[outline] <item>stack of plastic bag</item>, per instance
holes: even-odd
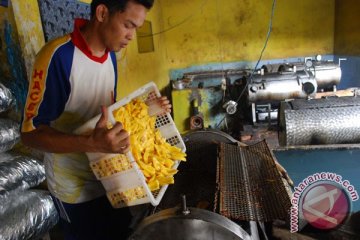
[[[0,239],[13,240],[36,239],[47,233],[51,228],[55,226],[58,221],[58,215],[51,197],[47,191],[39,190],[28,190],[24,191],[16,191],[9,195],[3,199],[0,197],[1,202],[0,209]]]
[[[20,124],[13,120],[5,118],[0,118],[0,213],[0,240],[36,239],[41,237],[57,224],[59,218],[53,201],[49,192],[41,190],[34,190],[30,188],[36,187],[45,180],[45,170],[42,162],[34,157],[18,153],[10,150],[20,141]],[[11,93],[4,85],[0,84],[0,113],[6,112],[13,106],[12,102],[14,101]]]

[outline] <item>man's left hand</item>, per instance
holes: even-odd
[[[161,96],[163,97],[159,97],[158,100],[160,105],[164,111],[164,115],[166,113],[171,113],[172,104],[171,106],[170,102],[166,96]]]
[[[172,106],[170,103],[170,102],[166,96],[162,96],[151,100],[146,101],[146,103],[148,106],[149,107],[148,112],[150,116],[154,116],[163,115],[167,113],[171,113],[171,110]]]

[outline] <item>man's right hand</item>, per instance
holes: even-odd
[[[108,129],[108,111],[106,107],[102,106],[101,108],[102,114],[99,120],[96,125],[96,126],[90,137],[91,137],[96,152],[109,153],[125,153],[129,151],[130,147],[130,141],[128,131],[124,130],[122,124],[118,122],[110,129]]]

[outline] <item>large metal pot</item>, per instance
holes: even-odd
[[[186,209],[189,211],[184,211],[180,208],[172,208],[164,210],[144,219],[139,225],[129,240],[151,240],[155,239],[160,240],[217,240],[222,239],[231,240],[250,239],[249,234],[238,225],[230,220],[218,214],[205,210],[194,208]]]

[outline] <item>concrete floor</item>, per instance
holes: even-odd
[[[297,233],[292,233],[287,229],[285,229],[274,227],[273,231],[274,239],[283,240],[314,240],[319,238],[314,238],[303,234]]]

